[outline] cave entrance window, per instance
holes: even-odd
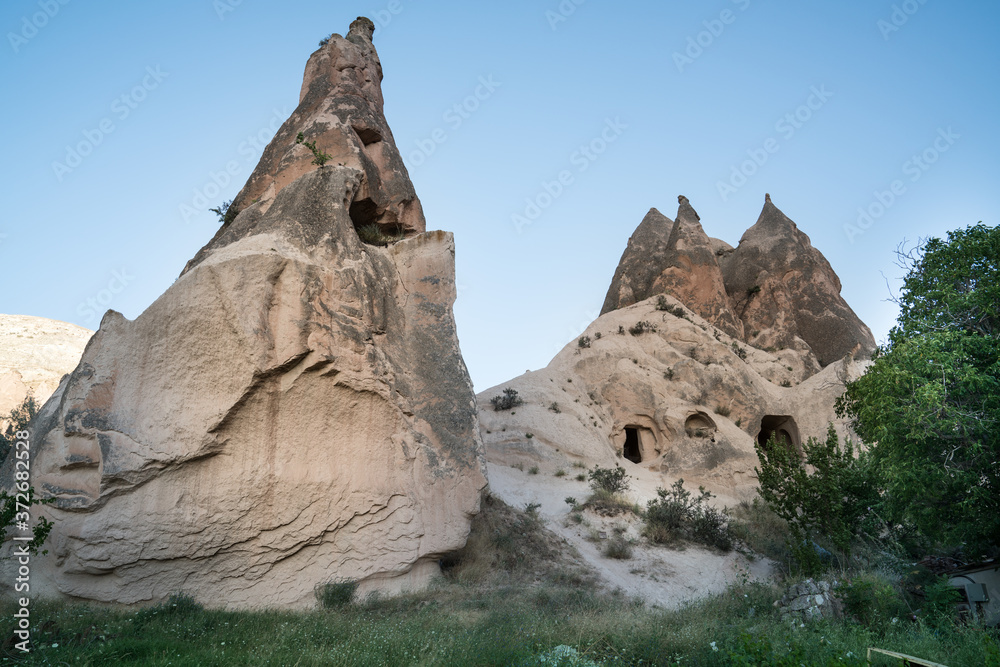
[[[356,229],[377,225],[378,221],[378,208],[374,201],[368,198],[352,202],[349,211],[349,215]]]
[[[626,436],[623,453],[624,458],[635,463],[642,463],[642,457],[640,443],[640,436],[637,428],[630,427],[626,427],[625,432]]]
[[[801,445],[797,426],[793,418],[789,416],[766,415],[762,418],[761,429],[757,437],[757,442],[762,449],[766,447],[773,436],[779,445],[791,450],[801,453]]]

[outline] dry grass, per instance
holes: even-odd
[[[787,523],[771,511],[759,497],[755,497],[751,502],[741,501],[736,507],[727,509],[730,520],[729,525],[730,531],[737,542],[742,543],[754,553],[764,556],[787,566],[791,558],[791,553],[788,549],[786,539],[788,534]]]
[[[609,492],[603,489],[597,489],[581,507],[589,509],[602,516],[607,517],[630,513],[641,516],[643,511],[639,505],[625,498],[622,494]]]
[[[442,567],[449,578],[461,584],[487,588],[517,584],[540,577],[581,582],[596,588],[597,575],[575,563],[576,557],[556,535],[546,529],[537,514],[519,511],[507,505],[497,498],[489,496],[484,499],[481,512],[473,521],[467,544],[464,548],[442,560]]]

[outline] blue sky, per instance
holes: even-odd
[[[424,207],[429,227],[456,233],[459,298],[455,308],[462,348],[478,391],[544,364],[596,317],[627,239],[651,206],[673,218],[678,194],[688,195],[708,233],[734,245],[759,214],[765,193],[807,233],[841,276],[846,299],[882,341],[896,316],[883,275],[897,285],[893,251],[899,243],[1000,217],[1000,85],[1000,4],[973,0],[858,0],[818,3],[741,0],[684,3],[553,0],[499,2],[180,0],[170,3],[84,2],[80,0],[10,0],[0,7],[4,208],[0,221],[0,259],[5,267],[0,312],[42,316],[96,328],[106,307],[135,318],[172,283],[186,262],[214,234],[218,221],[207,209],[238,193],[275,128],[294,110],[306,60],[326,33],[345,33],[354,17],[367,14],[379,27],[375,39],[385,71],[386,114]]]

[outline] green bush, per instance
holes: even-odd
[[[921,616],[931,627],[940,627],[954,623],[957,616],[957,604],[962,601],[963,597],[959,590],[951,584],[946,576],[940,576],[924,588],[924,603]]]
[[[232,207],[233,200],[224,201],[219,207],[208,209],[217,215],[220,223],[225,224],[229,224],[236,218],[239,213],[237,208]]]
[[[590,348],[592,343],[591,337],[584,335],[578,341],[578,346],[581,348]]]
[[[20,492],[12,496],[5,491],[0,491],[0,543],[5,542],[9,531],[13,528],[22,524],[30,524],[30,515],[28,511],[32,506],[48,504],[54,502],[54,499],[39,499],[35,497],[35,488],[27,487],[27,503],[21,502],[23,496]],[[37,554],[51,531],[54,524],[45,517],[41,517],[38,522],[31,528],[32,540],[21,543],[26,546],[30,553]],[[42,550],[41,555],[48,554],[47,550]],[[24,532],[24,528],[18,528],[22,533]]]
[[[309,142],[305,141],[303,132],[299,132],[296,138],[296,143],[301,144],[308,148],[312,153],[314,157],[312,163],[321,167],[327,162],[332,159],[332,155],[324,152],[317,148],[315,141]]]
[[[510,410],[515,407],[522,405],[523,401],[519,396],[516,390],[509,388],[505,388],[502,395],[496,396],[489,400],[493,406],[495,411],[499,411]]]
[[[871,573],[864,573],[850,579],[839,586],[836,592],[843,601],[845,613],[865,627],[872,628],[891,623],[893,618],[904,617],[908,610],[903,600],[892,584]]]
[[[602,552],[606,558],[621,560],[629,560],[632,556],[632,546],[622,535],[616,534],[611,537],[606,544]]]
[[[669,304],[664,295],[660,295],[657,300],[656,309],[659,311],[665,311],[676,317],[683,319],[688,319],[686,312],[682,307]]]
[[[338,579],[319,584],[314,588],[314,594],[322,609],[333,609],[347,605],[351,603],[358,587],[358,582],[353,580],[347,580]]]
[[[0,464],[1,466],[17,439],[16,435],[20,432],[27,432],[31,423],[38,411],[39,406],[30,391],[21,404],[10,411],[6,418],[10,423],[0,434]]]
[[[842,447],[831,423],[828,428],[827,439],[821,442],[811,437],[804,446],[802,455],[793,447],[772,437],[765,446],[755,445],[761,464],[760,470],[755,468],[760,484],[760,495],[777,515],[789,523],[789,547],[805,574],[815,574],[825,569],[813,542],[815,537],[826,537],[845,556],[850,557],[852,543],[864,532],[875,532],[870,525],[869,507],[877,501],[877,491],[872,483],[872,473],[867,456],[862,451],[856,458],[853,445],[848,439]]]
[[[621,466],[617,466],[611,469],[596,467],[589,473],[589,477],[592,488],[596,491],[602,490],[611,494],[618,494],[626,492],[630,486],[629,479],[632,479]]]
[[[733,545],[732,536],[728,528],[726,516],[706,503],[714,496],[703,487],[699,487],[699,495],[695,496],[683,488],[683,478],[671,485],[670,491],[662,488],[657,489],[658,498],[648,502],[645,514],[645,535],[655,543],[668,544],[684,538],[727,551],[731,550]]]
[[[656,326],[649,322],[645,321],[639,321],[633,326],[629,328],[629,333],[634,336],[638,336],[647,333],[655,332],[658,330]]]
[[[867,443],[878,474],[874,483],[881,491],[876,507],[889,523],[910,526],[925,537],[926,546],[943,552],[960,546],[971,559],[997,554],[1000,541],[1000,432],[997,419],[1000,410],[1000,227],[978,225],[948,233],[947,241],[934,238],[909,252],[898,252],[901,266],[908,269],[898,301],[900,315],[887,344],[873,354],[873,363],[859,379],[849,383],[837,407],[839,415],[849,417],[856,432]]]
[[[387,233],[382,227],[374,223],[357,227],[356,231],[361,241],[369,245],[384,247],[405,239],[405,234],[401,229],[394,233]]]

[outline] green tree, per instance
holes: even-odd
[[[21,404],[12,410],[3,420],[8,422],[8,426],[0,431],[0,466],[4,462],[15,441],[15,434],[20,431],[25,431],[38,411],[38,405],[30,391]]]
[[[13,473],[14,488],[12,496],[5,491],[0,491],[0,543],[5,542],[9,532],[21,524],[31,525],[29,511],[32,506],[52,503],[51,499],[40,500],[36,497],[34,488],[27,486],[27,481],[19,479],[20,475],[27,477],[27,471],[17,467]],[[26,439],[29,433],[28,428],[38,411],[38,404],[30,392],[21,404],[10,412],[6,419],[8,426],[0,432],[0,465],[13,450],[18,439]],[[54,525],[43,516],[37,524],[30,528],[32,540],[23,544],[33,553],[37,553]],[[19,449],[18,460],[28,455],[27,450]],[[24,529],[19,529],[23,533]]]
[[[878,498],[877,489],[872,485],[867,456],[862,453],[856,456],[853,444],[848,439],[842,446],[834,428],[830,424],[825,441],[809,438],[802,452],[773,436],[764,446],[755,445],[762,466],[755,470],[759,479],[761,496],[773,511],[789,524],[789,548],[807,575],[815,573],[823,567],[813,543],[814,537],[823,536],[830,540],[835,548],[847,556],[871,505]]]
[[[1000,300],[1000,228],[980,224],[948,233],[947,240],[932,238],[910,252],[899,252],[903,267],[909,269],[898,301],[901,311],[887,344],[875,352],[873,364],[862,378],[850,383],[838,404],[838,413],[851,419],[859,436],[868,444],[882,491],[881,505],[888,519],[921,537],[924,548],[950,549],[963,547],[969,556],[983,555],[1000,545]]]

